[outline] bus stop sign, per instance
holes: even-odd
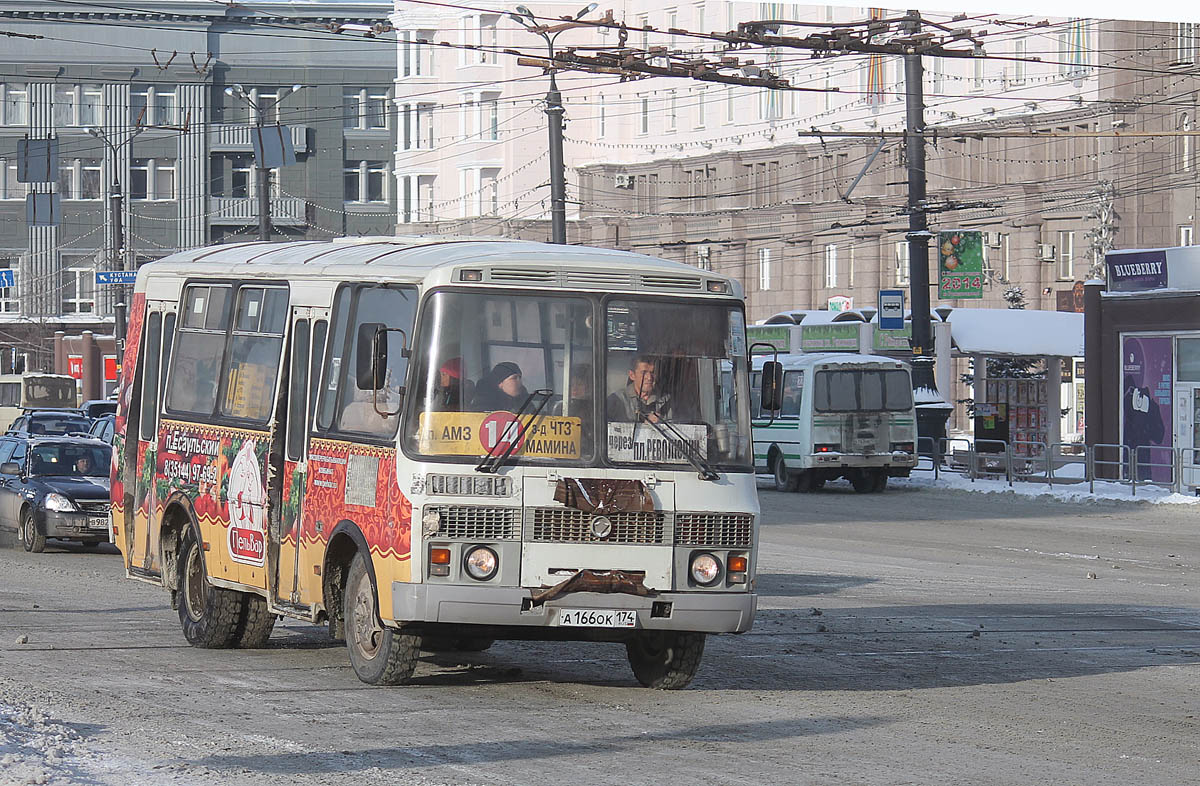
[[[904,290],[880,290],[878,300],[879,329],[884,330],[904,330]]]

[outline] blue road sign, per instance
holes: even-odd
[[[904,290],[880,290],[878,301],[879,329],[884,330],[904,330]]]
[[[0,269],[0,287],[16,287],[16,271],[12,269]]]
[[[131,285],[135,283],[136,277],[136,271],[95,271],[95,285]]]

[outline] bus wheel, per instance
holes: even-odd
[[[276,621],[276,615],[270,612],[266,600],[257,594],[251,593],[243,593],[243,611],[240,618],[235,635],[235,645],[240,648],[261,648],[265,647]]]
[[[46,536],[38,532],[36,523],[31,511],[27,508],[21,514],[19,526],[22,545],[26,552],[43,553],[46,543]]]
[[[877,492],[883,492],[887,487],[889,479],[888,469],[878,469],[875,476],[874,491]]]
[[[374,588],[367,569],[366,558],[360,553],[354,557],[349,573],[343,598],[343,607],[346,632],[346,641],[352,665],[356,674],[364,683],[378,685],[396,685],[406,683],[414,672],[420,648],[420,636],[402,633],[384,626],[380,622]]]
[[[775,459],[773,472],[774,476],[774,482],[776,490],[787,492],[793,492],[797,490],[799,483],[799,477],[795,474],[791,472],[787,466],[783,456],[780,453]]]
[[[699,667],[704,649],[705,633],[649,631],[640,633],[626,642],[627,656],[635,676],[643,686],[654,689],[673,690],[683,689],[690,683]]]
[[[854,489],[857,493],[869,493],[875,490],[876,479],[872,470],[866,469],[857,469],[851,472],[850,479],[851,483]]]
[[[178,584],[179,588],[179,615],[185,637],[191,645],[204,648],[227,648],[233,646],[244,605],[241,593],[213,586],[207,578],[201,545],[189,526],[185,533],[180,551]]]

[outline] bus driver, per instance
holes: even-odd
[[[654,357],[643,354],[633,355],[628,373],[628,380],[623,390],[612,393],[608,398],[606,408],[609,421],[639,422],[646,420],[657,423],[659,417],[666,418],[670,416],[670,395],[656,391],[658,361]]]

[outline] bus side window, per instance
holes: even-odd
[[[329,360],[325,367],[325,381],[321,390],[321,397],[316,426],[322,431],[331,429],[337,407],[338,390],[343,362],[343,358],[346,352],[347,331],[350,315],[350,303],[352,291],[350,285],[344,285],[339,288],[335,300],[333,315],[334,330],[329,345]]]
[[[166,392],[167,378],[174,340],[176,321],[176,314],[168,312],[164,314],[162,341],[162,360],[160,372],[160,391]]]
[[[143,369],[143,383],[139,432],[141,440],[147,441],[155,438],[155,428],[157,417],[162,323],[162,313],[152,311],[147,322],[147,333],[145,361]]]
[[[803,383],[803,372],[797,371],[790,371],[785,373],[784,377],[783,400],[780,415],[786,418],[794,418],[799,417],[801,409],[801,402]]]
[[[751,392],[750,397],[750,412],[752,420],[762,417],[761,406],[761,399],[760,395],[762,372],[756,371],[751,374],[750,388]]]
[[[178,344],[171,359],[169,378],[170,384],[164,397],[167,411],[211,417],[215,408],[217,393],[217,383],[225,352],[225,334],[229,316],[230,287],[226,285],[189,286],[185,291],[178,330]]]
[[[328,325],[327,320],[319,320],[314,323],[312,332],[311,353],[311,360],[309,374],[309,403],[306,418],[306,429],[311,423],[317,404],[321,379]]]
[[[306,320],[298,320],[294,327],[291,356],[291,365],[288,383],[290,394],[288,400],[289,407],[287,425],[287,458],[292,461],[298,461],[302,458],[305,430],[305,414],[307,408],[308,376],[311,361],[310,354],[310,323]]]
[[[404,352],[405,338],[411,335],[415,312],[416,294],[413,288],[373,287],[360,287],[356,293],[353,321],[343,343],[337,335],[334,340],[346,347],[347,356],[340,366],[340,410],[337,429],[389,439],[394,436],[399,417],[380,415],[378,410],[395,413],[399,410],[401,388],[405,385],[408,362]],[[375,336],[376,325],[402,330],[404,335],[392,329],[379,334],[379,340],[386,342],[386,367],[382,369],[381,390],[373,390],[369,377],[360,379],[359,368],[370,368],[370,359],[359,355],[371,351],[371,341],[359,340],[362,335]]]

